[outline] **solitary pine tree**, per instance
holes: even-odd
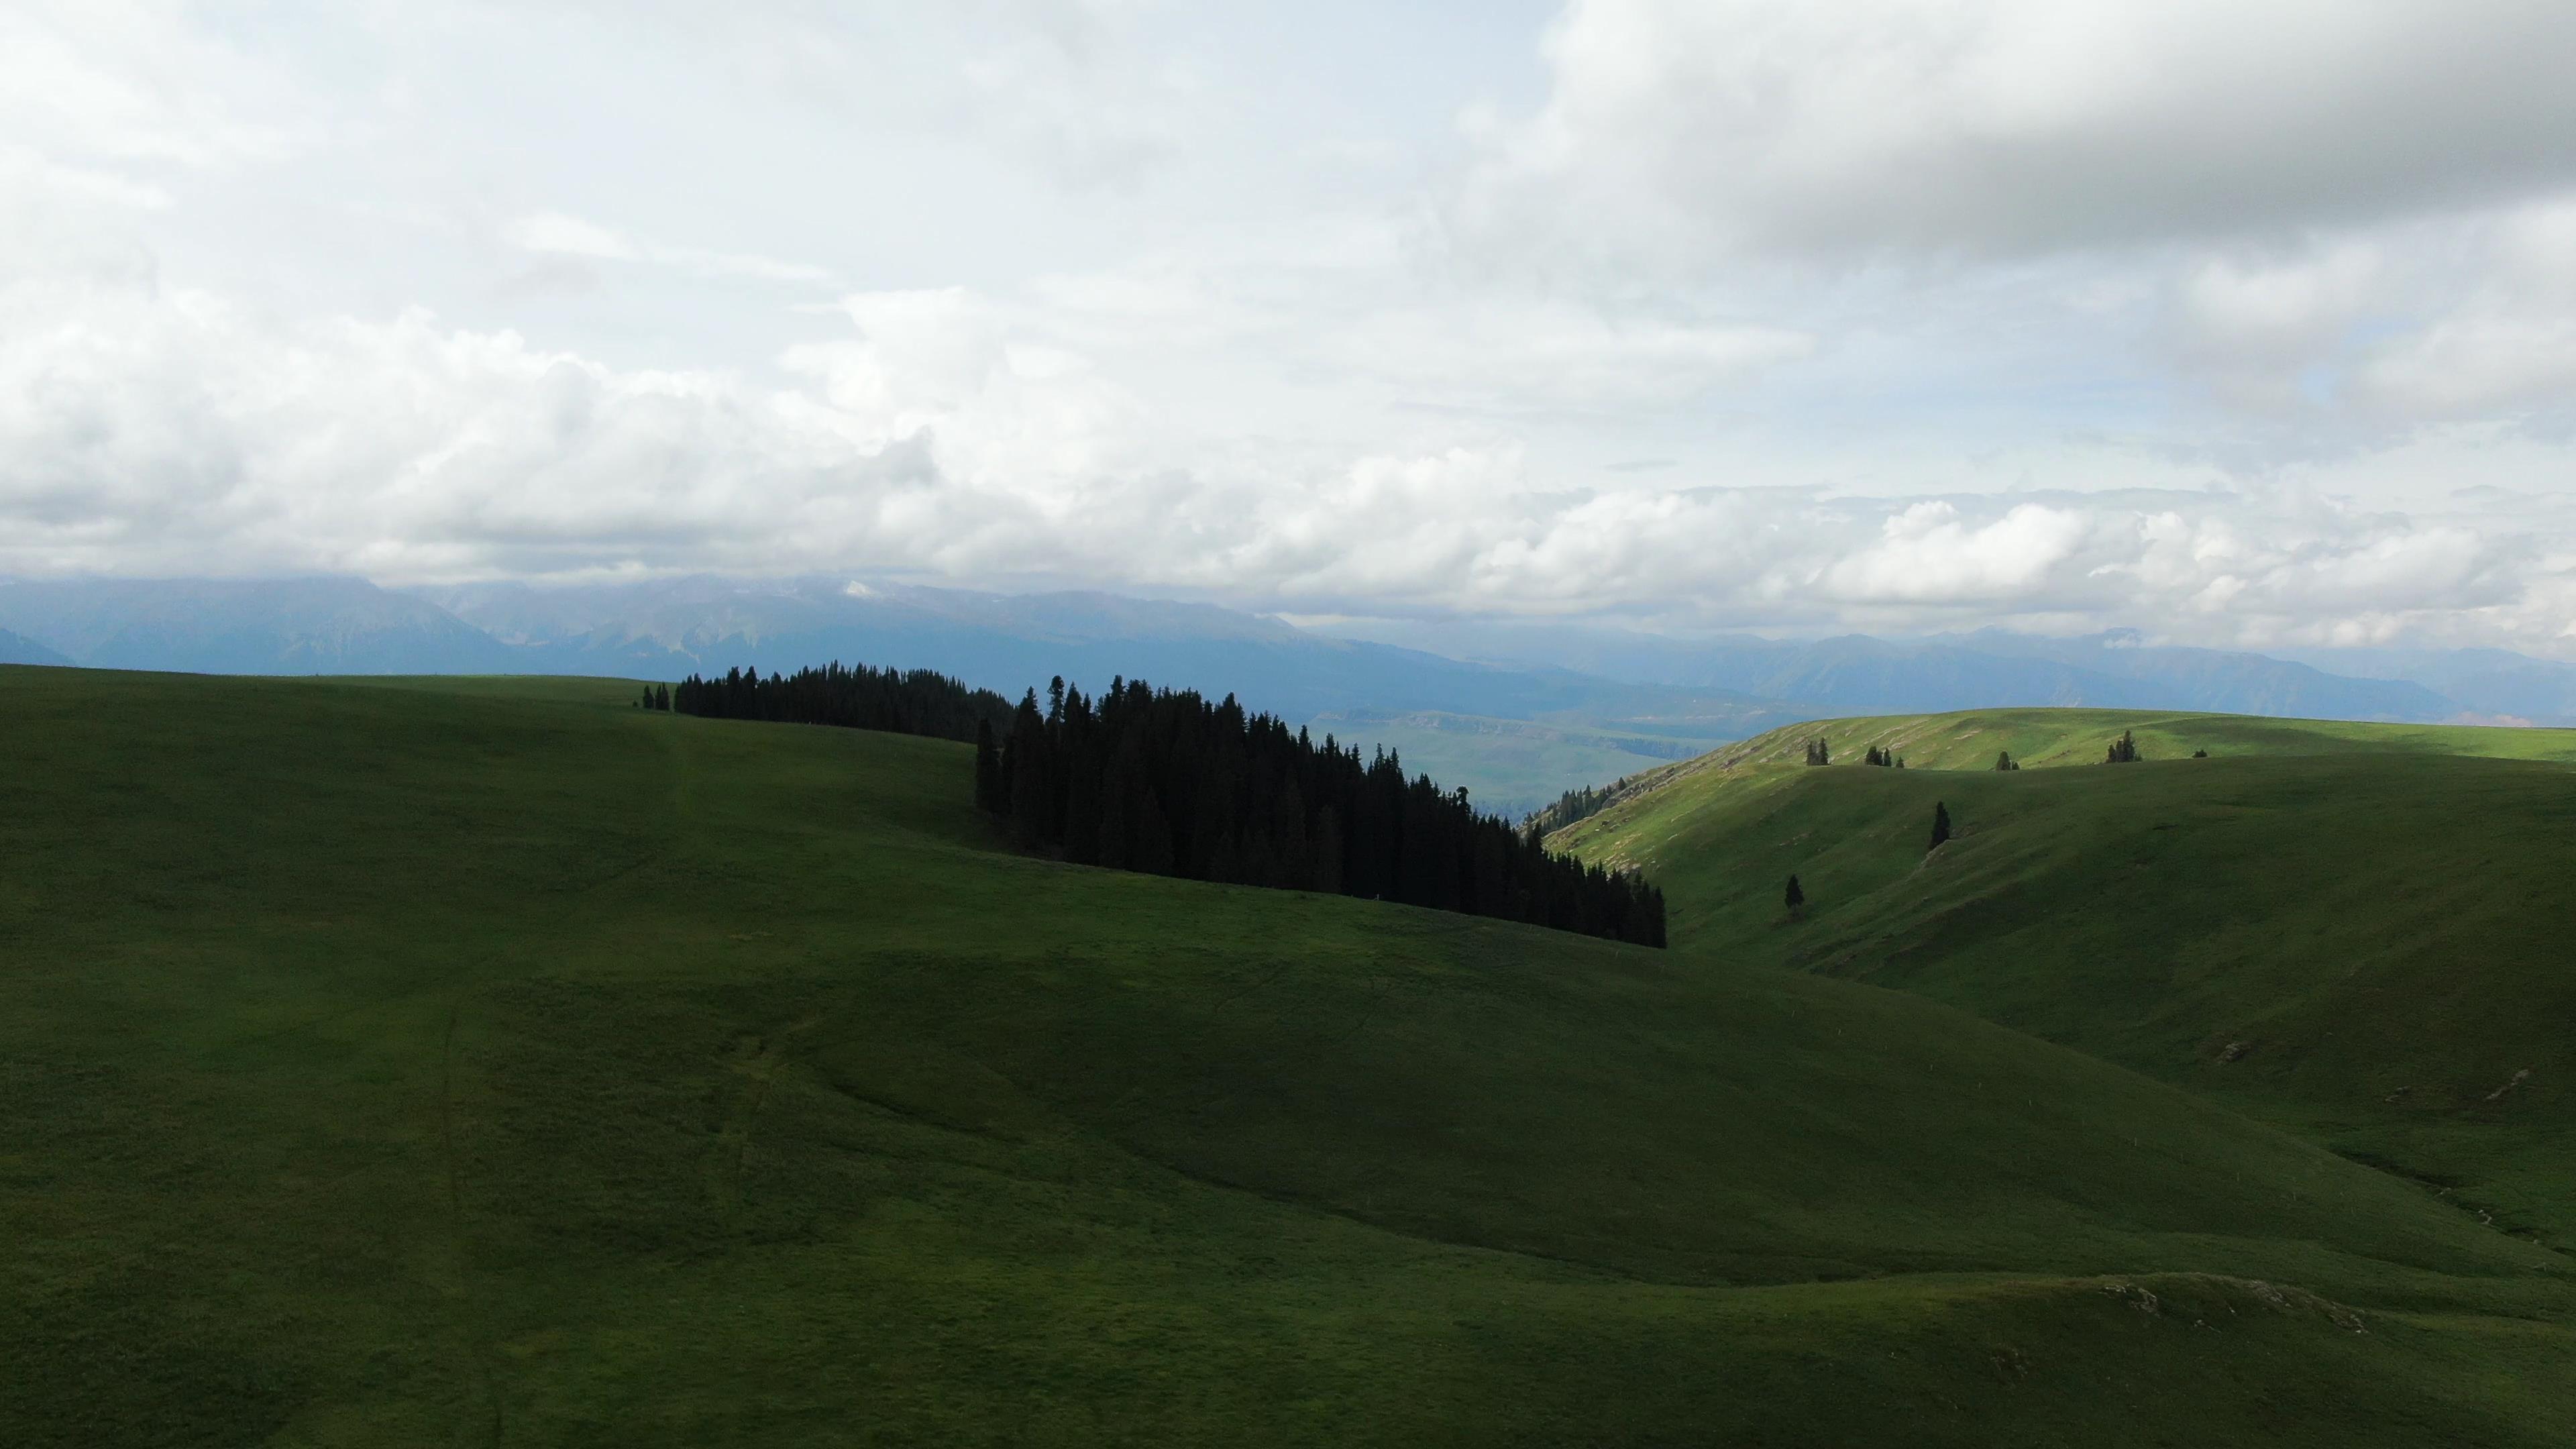
[[[1792,916],[1797,916],[1801,911],[1806,898],[1797,876],[1793,873],[1787,880],[1784,896],[1787,909]]]
[[[2131,731],[2124,731],[2122,737],[2110,745],[2106,762],[2111,763],[2135,762],[2140,758]]]
[[[2000,752],[1992,769],[1999,772],[2016,770],[2020,767],[2011,757],[2008,752]]]
[[[1936,802],[1936,807],[1931,836],[1930,847],[1936,849],[1950,838],[1952,831],[1951,822],[1944,803]]]

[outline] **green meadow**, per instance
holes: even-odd
[[[2576,1437],[2576,1277],[2567,1246],[2565,974],[2548,941],[2566,899],[2576,776],[2543,759],[2457,759],[2374,742],[2261,758],[2241,734],[2212,760],[2017,773],[1709,764],[1576,829],[1583,850],[1650,860],[1678,908],[1672,952],[1376,903],[1089,870],[1017,854],[969,809],[971,750],[910,737],[645,714],[622,681],[284,681],[0,668],[0,1441],[12,1445],[1297,1444],[2560,1445]],[[1927,863],[1919,838],[1938,796],[1964,831]],[[1808,876],[1810,911],[1786,920],[1777,878]]]
[[[1676,948],[1730,968],[1783,967],[1900,989],[2138,1070],[2390,1175],[2497,1233],[2564,1252],[2576,1245],[2576,961],[2567,948],[2576,894],[2576,732],[2367,725],[2065,709],[1825,721],[1780,731],[1667,772],[1618,806],[1557,833],[1561,849],[1643,865],[1668,889]],[[2135,764],[2095,764],[2125,729],[2146,757]],[[1956,837],[1927,850],[1935,803],[1948,809]],[[1873,744],[1906,756],[1905,771],[1856,763]],[[1822,737],[1836,763],[1804,766],[1805,741]],[[1782,893],[1794,872],[1808,900],[1793,917]],[[2030,768],[1995,772],[1998,749]]]

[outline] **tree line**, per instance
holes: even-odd
[[[1633,872],[1614,872],[1551,853],[1503,818],[1474,810],[1465,790],[1443,791],[1425,774],[1407,780],[1398,755],[1380,750],[1364,761],[1359,750],[1238,705],[1119,678],[1095,700],[1057,678],[1042,705],[1032,689],[1003,726],[978,729],[975,800],[1031,843],[1082,863],[1188,878],[1335,893],[1513,920],[1657,947],[1666,943],[1663,893]]]
[[[967,741],[1012,719],[1012,706],[1004,696],[929,670],[902,671],[833,663],[821,668],[805,668],[785,677],[773,671],[765,680],[757,669],[728,669],[723,678],[690,677],[665,691],[647,690],[648,706],[702,717],[832,725]]]
[[[1642,783],[1671,767],[1659,766],[1654,769],[1621,777],[1608,786],[1575,788],[1562,793],[1557,800],[1526,816],[1519,827],[1523,835],[1533,841],[1541,840],[1559,830],[1600,813],[1638,793]]]

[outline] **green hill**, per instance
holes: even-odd
[[[1379,904],[1080,869],[1011,854],[967,808],[970,750],[909,737],[647,715],[622,681],[340,683],[0,669],[0,982],[0,1439],[13,1444],[1102,1442],[2556,1444],[2576,1430],[2576,1277],[2558,1254],[2205,1098],[1900,991]],[[1958,858],[2003,834],[1971,810]]]
[[[1675,947],[1900,987],[2184,1085],[2416,1181],[2482,1219],[2564,1248],[2576,1242],[2576,1040],[2576,973],[2563,944],[2576,896],[2576,732],[2375,726],[2073,711],[2011,712],[1802,725],[1700,762],[1555,837],[1562,848],[1648,865],[1669,893]],[[2149,757],[2136,765],[1993,772],[1996,748],[2031,762],[2093,760],[2126,727]],[[1878,743],[1905,753],[1908,770],[1802,766],[1803,738],[1829,738],[1838,762]],[[1960,835],[1927,857],[1934,802],[1945,803]],[[1780,882],[1795,871],[1810,900],[1801,920],[1787,918]]]

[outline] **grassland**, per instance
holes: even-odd
[[[1778,732],[1693,765],[1557,838],[1582,854],[1648,863],[1672,899],[1675,946],[1732,963],[1790,966],[1909,990],[2165,1079],[2414,1182],[2483,1223],[2564,1249],[2576,1245],[2576,966],[2566,948],[2576,889],[2576,732],[2423,728],[2071,711],[1999,711],[1992,714],[1840,721]],[[1803,738],[1824,735],[1840,761],[1878,743],[1906,754],[1908,770],[1802,766]],[[2134,765],[2045,768],[2047,762],[2091,762],[2122,729],[2134,729],[2148,759]],[[1934,803],[1945,804],[1960,835],[1927,854]],[[1797,920],[1782,905],[1781,882],[1797,872],[1809,902]],[[2008,774],[1988,769],[1998,748],[2041,767]]]
[[[2560,1254],[2217,1100],[1907,992],[1390,906],[1092,871],[1014,855],[967,809],[968,751],[914,738],[644,715],[614,681],[371,684],[0,670],[0,1239],[0,1440],[16,1445],[935,1443],[2561,1444],[2576,1432],[2576,1277]],[[1971,806],[1958,860],[2004,834]]]

